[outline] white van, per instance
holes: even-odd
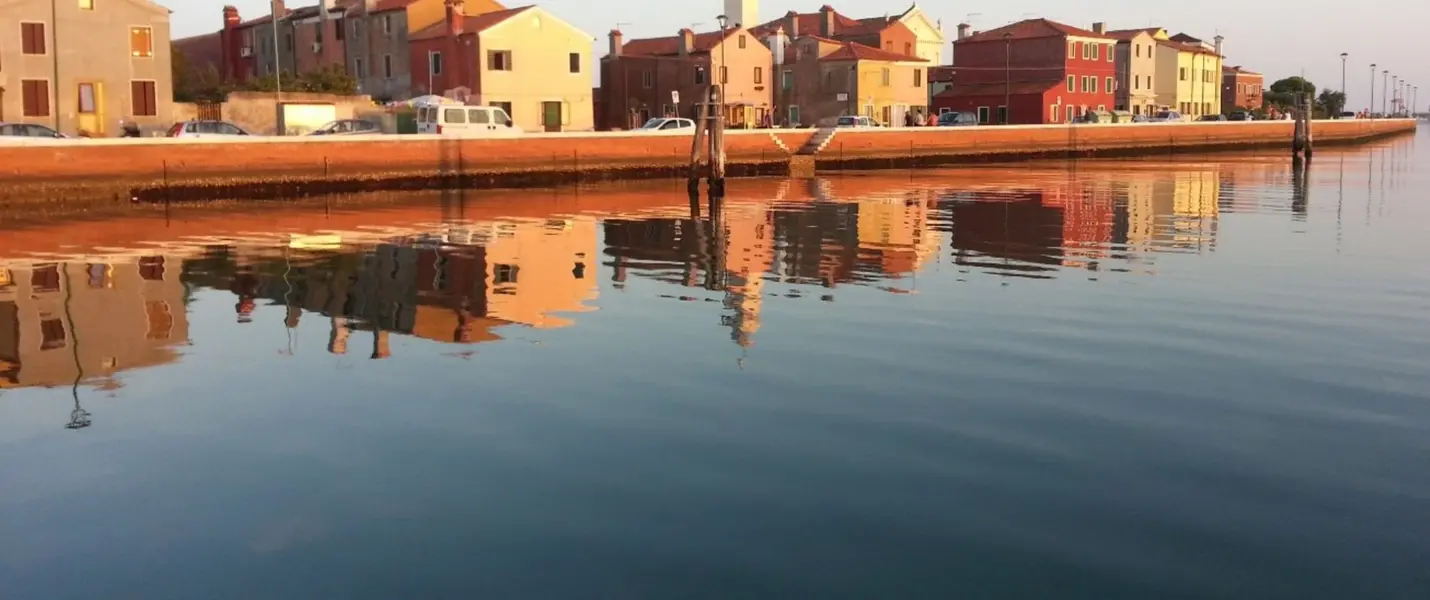
[[[423,134],[436,134],[469,137],[511,137],[520,135],[521,129],[513,125],[511,118],[500,107],[452,105],[422,105],[417,107],[417,132]]]

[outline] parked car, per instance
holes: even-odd
[[[1115,118],[1113,114],[1107,111],[1087,110],[1082,116],[1077,119],[1077,122],[1094,124],[1101,123],[1111,123],[1115,122]]]
[[[1198,120],[1200,122],[1221,122],[1228,121],[1227,117],[1221,114],[1210,114],[1206,115],[1202,115]]]
[[[961,112],[955,111],[941,114],[938,118],[938,126],[944,127],[963,126],[978,126],[978,119],[976,114],[972,112]]]
[[[882,126],[878,122],[867,116],[859,116],[847,115],[838,117],[836,123],[836,127],[843,128],[873,128]]]
[[[6,123],[0,122],[0,137],[20,137],[41,138],[64,139],[69,137],[43,125],[19,123]]]
[[[418,106],[417,125],[419,133],[460,136],[465,137],[513,137],[521,134],[522,130],[514,125],[509,115],[501,107],[485,106],[473,106],[443,104]]]
[[[1233,111],[1227,115],[1227,121],[1252,121],[1256,120],[1255,115],[1248,111]]]
[[[197,138],[245,136],[252,135],[242,128],[229,122],[216,120],[192,120],[177,123],[171,127],[166,137],[179,138]]]
[[[1179,112],[1170,110],[1156,112],[1149,120],[1151,122],[1183,122],[1185,119]]]
[[[355,119],[341,119],[330,122],[306,135],[312,136],[331,135],[348,136],[346,135],[370,135],[383,133],[380,125],[367,120]]]
[[[643,125],[635,130],[637,131],[648,132],[658,131],[665,132],[676,131],[693,132],[695,128],[695,124],[693,120],[685,118],[652,118]]]

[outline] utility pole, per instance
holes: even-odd
[[[1373,118],[1374,112],[1373,113],[1374,103],[1374,77],[1377,66],[1374,62],[1370,66],[1370,72],[1371,76],[1370,81],[1370,100],[1367,111],[1369,116]]]
[[[58,21],[57,12],[58,0],[51,0],[51,20],[49,28],[51,37],[49,50],[52,58],[53,81],[51,86],[53,99],[51,109],[54,113],[55,132],[61,132],[61,114],[59,98],[60,91],[59,64]]]
[[[271,3],[271,22],[273,33],[274,65],[275,85],[275,99],[277,103],[281,103],[282,88],[280,50],[278,21],[280,17],[278,13],[278,4],[276,1]]]
[[[1384,116],[1388,115],[1388,80],[1389,74],[1388,70],[1382,70],[1382,84],[1383,88],[1382,92],[1382,115]]]
[[[1005,42],[1005,99],[1002,118],[1002,124],[1011,124],[1011,118],[1011,42],[1012,34],[1006,31],[1002,36]]]

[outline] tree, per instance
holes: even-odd
[[[188,56],[171,44],[171,66],[174,96],[174,100],[180,102],[222,102],[229,91],[215,65],[207,64],[200,67],[193,65]]]
[[[353,95],[357,93],[357,81],[340,66],[331,66],[302,74],[295,77],[291,73],[283,72],[281,82],[284,91],[333,94],[342,95]],[[277,90],[279,83],[278,79],[271,75],[250,79],[238,88],[243,91],[266,92],[273,92]]]
[[[1295,106],[1299,97],[1303,93],[1314,97],[1316,89],[1313,83],[1299,76],[1293,76],[1276,81],[1270,87],[1268,92],[1264,94],[1264,106],[1275,107],[1283,112]]]
[[[1339,91],[1323,90],[1317,99],[1316,103],[1324,112],[1326,116],[1334,117],[1344,111],[1346,101],[1345,94]]]

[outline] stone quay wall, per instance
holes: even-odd
[[[146,139],[28,140],[0,143],[0,206],[62,198],[142,199],[201,199],[208,193],[227,198],[284,196],[379,189],[415,189],[459,185],[477,187],[527,187],[584,181],[685,176],[692,142],[688,135],[601,132],[587,133],[528,134],[517,138],[475,139],[427,135],[352,137],[258,137],[191,139]],[[818,169],[879,168],[1041,158],[1076,158],[1286,146],[1289,155],[1293,123],[1282,122],[1074,125],[938,128],[839,129],[820,147],[812,142],[820,129],[727,131],[726,153],[731,175],[789,175],[792,154],[811,153]],[[1316,144],[1352,143],[1415,130],[1416,120],[1316,121],[1313,128]]]

